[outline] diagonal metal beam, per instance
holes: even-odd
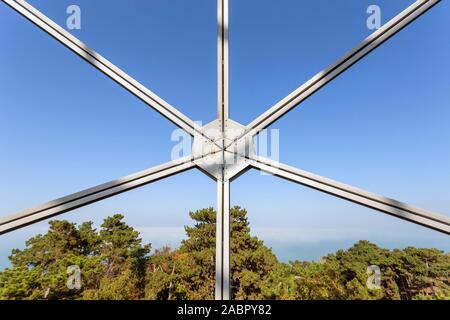
[[[391,199],[372,193],[326,178],[283,164],[261,157],[255,157],[248,160],[249,164],[255,168],[274,175],[329,194],[373,209],[444,233],[450,235],[450,217],[435,213],[422,209]]]
[[[190,169],[196,167],[190,156],[149,169],[91,188],[82,191],[50,202],[0,219],[0,235],[57,215],[76,209],[101,200],[130,190],[182,172]]]
[[[175,108],[151,91],[100,55],[88,47],[82,42],[54,22],[24,0],[1,0],[19,13],[85,60],[130,92],[176,125],[184,130],[193,136],[196,132],[201,133],[194,122]]]
[[[259,132],[267,127],[305,100],[368,54],[416,19],[435,5],[442,0],[418,0],[387,23],[363,41],[351,51],[343,56],[336,62],[323,70],[279,102],[273,106],[249,124],[246,131],[240,138],[245,139],[255,135]]]

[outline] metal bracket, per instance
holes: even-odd
[[[193,157],[197,159],[194,162],[202,171],[215,180],[220,181],[229,181],[250,167],[247,159],[255,155],[253,137],[246,140],[238,139],[246,130],[246,127],[230,119],[226,119],[223,133],[220,120],[214,120],[201,128],[201,133],[195,134],[192,151],[193,151]],[[225,150],[226,145],[230,146]]]

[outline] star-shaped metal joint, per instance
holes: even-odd
[[[230,119],[225,119],[223,129],[220,120],[215,120],[202,127],[200,131],[202,133],[195,134],[192,151],[195,163],[202,171],[215,180],[220,181],[227,181],[235,178],[250,168],[249,158],[254,157],[255,153],[254,140],[252,136],[245,139],[239,139],[246,131],[246,127]]]

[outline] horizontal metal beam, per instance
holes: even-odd
[[[435,213],[406,204],[396,200],[391,199],[372,193],[326,178],[283,164],[261,157],[256,157],[248,159],[248,163],[255,168],[274,175],[300,184],[329,194],[373,209],[412,222],[450,235],[450,217]]]
[[[279,102],[273,106],[249,124],[246,131],[240,138],[244,139],[255,135],[262,130],[266,128],[295,107],[318,91],[320,89],[375,49],[435,5],[442,0],[418,0],[384,25],[336,62],[323,70]]]
[[[0,235],[25,226],[90,204],[150,183],[177,174],[195,167],[191,157],[187,157],[174,161],[115,180],[62,198],[47,203],[0,219]]]
[[[123,87],[133,94],[149,106],[161,114],[176,125],[184,130],[193,136],[195,132],[201,133],[194,122],[175,108],[151,91],[100,55],[88,47],[72,35],[25,1],[21,0],[1,0],[4,2],[57,40],[92,65]]]

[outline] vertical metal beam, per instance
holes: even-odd
[[[216,277],[215,300],[230,300],[230,292],[230,182],[225,180],[225,143],[223,138],[221,142],[222,154],[222,163],[220,164],[222,169],[221,179],[217,180],[217,206],[216,229]],[[225,136],[226,127],[226,123],[229,118],[229,76],[228,53],[228,0],[217,0],[218,24],[218,39],[217,48],[218,52],[217,61],[218,85],[218,118],[222,135]]]
[[[218,12],[218,41],[217,45],[218,53],[217,69],[218,77],[218,118],[223,126],[224,127],[226,121],[229,117],[229,62],[228,55],[229,57],[228,40],[228,0],[217,0]]]
[[[223,263],[223,244],[222,240],[223,230],[223,184],[221,181],[217,181],[217,197],[216,220],[216,250],[215,269],[216,267],[215,276],[215,300],[222,300],[223,294],[223,273],[222,269]]]
[[[217,181],[217,206],[216,229],[216,273],[215,300],[229,300],[231,296],[230,287],[230,183],[228,180],[224,182],[222,181]]]
[[[231,270],[230,259],[230,224],[231,220],[230,211],[230,181],[228,180],[223,183],[223,248],[222,246],[223,253],[223,293],[222,300],[231,300],[230,274]]]

